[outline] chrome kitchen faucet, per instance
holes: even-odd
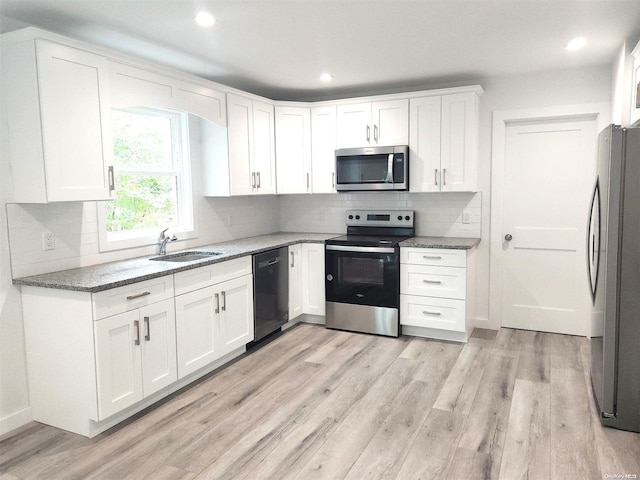
[[[158,252],[161,256],[166,254],[166,246],[168,242],[172,242],[178,240],[178,239],[175,235],[171,236],[167,236],[166,237],[165,232],[167,232],[169,228],[165,228],[159,235]]]

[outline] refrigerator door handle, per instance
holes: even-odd
[[[599,271],[600,229],[601,212],[600,209],[600,193],[599,178],[597,178],[592,195],[589,213],[587,239],[587,262],[590,285],[592,299],[595,303],[596,292],[598,283]]]

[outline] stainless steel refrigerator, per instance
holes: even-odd
[[[588,263],[590,284],[593,302],[592,317],[591,360],[591,376],[593,388],[602,424],[620,429],[640,432],[640,128],[623,128],[611,124],[600,133],[598,140],[598,170],[590,207],[588,237]]]

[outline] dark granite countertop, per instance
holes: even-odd
[[[37,275],[13,279],[13,284],[68,290],[80,291],[93,293],[191,269],[298,243],[323,243],[326,239],[340,235],[336,233],[329,234],[309,233],[275,233],[186,249],[190,251],[219,251],[219,255],[186,262],[150,261],[154,255]],[[399,244],[406,247],[470,249],[479,243],[479,239],[444,237],[414,237]]]

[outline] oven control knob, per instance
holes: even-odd
[[[348,218],[351,220],[354,218],[353,215],[349,215]]]
[[[401,221],[403,217],[400,215],[396,218],[400,221],[400,219]]]
[[[410,216],[405,216],[405,220],[408,221],[410,220]]]
[[[328,274],[326,277],[326,278],[328,281],[332,281],[333,279],[333,278],[332,274]]]
[[[355,218],[357,220],[361,219],[360,218],[360,215],[356,215]]]

